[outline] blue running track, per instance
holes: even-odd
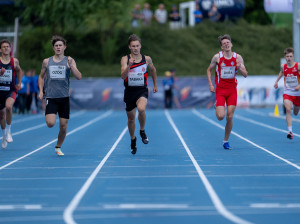
[[[136,155],[130,154],[130,139],[127,127],[127,119],[125,111],[73,111],[68,126],[68,134],[62,148],[66,156],[58,157],[54,151],[58,130],[58,123],[51,129],[46,127],[43,115],[14,115],[12,129],[14,141],[5,149],[0,149],[0,223],[17,224],[51,223],[114,224],[223,224],[232,223],[247,224],[251,223],[264,224],[269,223],[300,224],[300,117],[293,117],[294,140],[286,139],[286,123],[284,117],[272,117],[272,109],[237,109],[234,118],[234,126],[230,138],[231,150],[224,150],[222,146],[225,121],[217,121],[214,110],[198,109],[187,110],[147,110],[146,132],[150,141],[148,145],[143,144],[139,135],[139,126],[137,121],[136,130],[138,151]]]

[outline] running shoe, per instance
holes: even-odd
[[[13,140],[12,135],[10,131],[9,130],[6,134],[6,141],[9,143],[13,142]]]
[[[64,156],[64,154],[61,150],[61,148],[57,147],[55,147],[55,151],[58,156]]]
[[[287,138],[292,140],[293,138],[293,134],[294,133],[290,132],[287,134]]]
[[[228,149],[229,150],[233,148],[229,145],[229,142],[227,142],[223,143],[223,145],[224,149]]]
[[[148,139],[146,134],[144,130],[142,130],[144,131],[140,130],[140,135],[142,139],[142,141],[144,144],[148,144],[149,143],[149,139]]]
[[[4,150],[7,146],[7,141],[5,137],[3,135],[2,142],[2,147]]]
[[[131,140],[131,152],[132,154],[136,154],[137,149],[136,144],[136,136],[135,139]]]

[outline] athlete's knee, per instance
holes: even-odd
[[[225,115],[225,113],[223,112],[218,111],[220,112],[218,112],[217,110],[216,115],[217,119],[220,121],[224,119]]]
[[[226,118],[228,122],[229,121],[233,120],[233,114],[227,114]]]
[[[128,123],[130,124],[135,123],[135,117],[128,117]]]
[[[46,123],[49,128],[52,128],[55,124],[55,122],[51,121],[47,121],[46,119]]]
[[[67,131],[67,125],[60,125],[60,132],[62,133],[66,133]]]
[[[141,114],[145,113],[145,107],[141,106],[136,109],[138,109],[138,113]]]
[[[6,105],[6,111],[8,112],[12,112],[13,106],[11,105]]]

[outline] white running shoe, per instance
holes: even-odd
[[[6,135],[6,141],[9,143],[13,142],[13,140],[11,132],[7,132]]]
[[[60,150],[62,149],[57,147],[56,146],[55,151],[58,156],[64,156],[64,153]]]
[[[5,137],[3,137],[2,140],[2,147],[4,150],[7,146],[7,142]]]

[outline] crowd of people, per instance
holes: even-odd
[[[22,73],[24,73],[24,74],[21,81],[21,88],[18,92],[18,93],[15,104],[14,105],[14,112],[20,114],[25,114],[30,113],[37,114],[39,110],[41,107],[41,103],[39,102],[37,97],[39,92],[38,83],[38,76],[33,68]]]
[[[168,12],[163,3],[160,3],[157,8],[154,12],[152,11],[149,3],[145,3],[142,9],[140,4],[137,3],[131,13],[132,18],[131,23],[132,27],[149,26],[154,21],[160,25],[167,25],[169,21],[170,29],[178,29],[182,26],[180,13],[176,4],[172,4],[170,11]],[[210,10],[207,15],[210,21],[214,22],[218,22],[221,18],[221,14],[215,4],[213,4]],[[199,2],[195,0],[195,7],[194,16],[196,25],[201,23],[204,18],[202,11],[200,9]]]

